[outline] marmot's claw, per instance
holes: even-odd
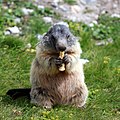
[[[70,61],[70,59],[66,53],[65,56],[63,58],[63,62],[64,64],[68,64]]]
[[[63,64],[63,60],[60,58],[55,58],[54,63],[55,61],[55,64],[59,67]]]
[[[50,110],[52,107],[52,103],[51,102],[46,100],[44,103],[43,108],[48,109],[46,110]]]

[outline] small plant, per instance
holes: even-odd
[[[23,13],[19,7],[17,10],[16,8],[13,12],[13,14],[17,17],[22,17],[23,15]]]
[[[72,5],[76,3],[76,0],[64,0],[64,2],[69,4]]]
[[[35,7],[33,3],[32,2],[28,2],[28,1],[24,3],[24,5],[25,7],[30,9]]]
[[[44,9],[40,9],[39,8],[38,13],[45,16],[54,16],[55,14],[55,13],[51,8],[47,7]]]
[[[28,21],[25,26],[23,26],[24,33],[29,32],[27,33],[31,33],[35,35],[39,33],[42,34],[46,32],[46,28],[47,30],[50,25],[49,24],[45,24],[45,22],[41,19],[43,18],[36,16],[38,17],[30,17]],[[27,26],[27,27],[26,28],[26,26]]]
[[[93,31],[93,37],[98,40],[104,40],[108,38],[110,38],[112,31],[112,27],[106,26],[102,24],[98,24],[97,26],[96,23],[92,29]]]
[[[24,43],[23,42],[20,38],[12,36],[8,36],[4,37],[4,39],[1,39],[0,37],[0,47],[7,46],[10,48],[21,48],[22,47]]]

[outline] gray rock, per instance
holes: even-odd
[[[26,49],[30,49],[32,47],[31,43],[28,43],[25,47]]]
[[[4,35],[10,35],[12,33],[8,30],[4,32]]]
[[[63,0],[53,0],[54,3],[58,3],[63,2]]]
[[[8,32],[9,30],[11,34],[20,34],[21,33],[18,27],[16,26],[12,27],[9,27],[7,30]]]
[[[113,39],[112,38],[108,38],[106,41],[102,40],[100,41],[96,41],[95,45],[97,46],[101,46],[106,45],[113,43]]]
[[[113,39],[112,38],[108,38],[107,41],[109,43],[113,43]]]
[[[53,23],[53,21],[51,17],[43,17],[43,20],[47,23]]]
[[[94,23],[91,23],[87,25],[90,27],[94,27]]]
[[[52,2],[51,5],[52,7],[57,8],[58,7],[58,3],[54,2]]]
[[[22,11],[24,15],[28,15],[34,11],[33,9],[22,8]]]
[[[97,46],[101,46],[106,45],[106,42],[103,40],[99,41],[96,41],[95,45]]]
[[[36,35],[36,36],[38,40],[39,41],[43,39],[43,35],[39,34]]]
[[[15,18],[14,21],[16,23],[20,23],[21,21],[21,19],[19,18]]]
[[[80,3],[84,5],[86,4],[86,0],[80,0]]]
[[[68,10],[64,5],[60,5],[59,8],[60,9],[64,12],[68,11]]]
[[[1,7],[6,10],[10,7],[7,6],[3,6]]]
[[[69,16],[66,18],[74,22],[78,21],[76,16],[72,15],[70,16]]]
[[[119,6],[120,2],[119,2],[120,0],[113,0],[115,1],[111,0],[76,0],[76,5],[74,5],[64,4],[64,0],[52,0],[54,1],[48,0],[41,1],[39,0],[33,0],[36,1],[37,5],[51,6],[51,4],[53,8],[54,8],[56,9],[52,9],[57,13],[61,15],[61,19],[65,19],[70,20],[77,22],[80,22],[81,21],[87,24],[93,23],[91,22],[93,21],[97,21],[98,17],[102,12],[103,14],[107,12],[109,14],[113,17],[119,17],[120,13],[120,8]]]
[[[71,8],[71,12],[74,14],[79,14],[80,12],[83,8],[81,5],[81,7],[78,5],[72,5]]]
[[[42,5],[38,5],[38,7],[37,5],[38,9],[43,9],[44,11],[45,7]]]
[[[93,3],[98,1],[96,0],[85,0],[87,4],[88,3]]]
[[[115,17],[120,18],[120,14],[112,14],[111,17]]]

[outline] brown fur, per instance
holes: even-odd
[[[88,95],[88,90],[84,81],[84,77],[83,66],[79,58],[81,53],[81,49],[78,41],[76,44],[67,49],[66,53],[71,61],[71,62],[66,65],[66,69],[64,72],[60,72],[57,67],[54,63],[51,58],[56,56],[57,58],[59,55],[60,54],[51,50],[46,50],[44,46],[40,43],[37,46],[37,50],[36,57],[33,62],[32,64],[31,71],[31,75],[30,79],[31,79],[32,88],[30,93],[31,97],[31,102],[38,105],[50,109],[53,105],[58,104],[73,105],[79,107],[80,107],[84,106]],[[41,90],[42,88],[42,92],[41,94]]]

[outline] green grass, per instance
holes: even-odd
[[[76,2],[76,0],[64,0],[64,2],[70,4],[70,5],[74,5]]]
[[[120,116],[120,56],[120,51],[119,47],[120,43],[120,19],[112,18],[104,16],[100,16],[99,25],[95,27],[93,32],[90,27],[82,23],[78,23],[68,22],[71,30],[76,36],[81,37],[80,41],[83,51],[82,58],[86,58],[91,61],[84,66],[85,80],[89,90],[89,95],[85,109],[79,109],[74,107],[68,106],[59,105],[48,111],[42,108],[34,106],[35,105],[30,104],[30,101],[24,98],[21,98],[14,101],[6,95],[7,90],[14,88],[23,88],[30,87],[29,76],[31,63],[35,56],[35,53],[24,51],[26,44],[31,43],[34,50],[37,40],[34,36],[38,33],[43,34],[41,33],[47,32],[49,25],[44,23],[41,19],[40,15],[36,16],[37,12],[34,16],[30,16],[29,22],[25,23],[21,26],[24,32],[22,36],[3,36],[4,25],[6,28],[7,24],[3,24],[2,18],[0,18],[1,25],[0,32],[0,120],[119,120]],[[101,32],[102,31],[107,30],[108,25],[112,32],[104,32],[100,33],[105,41],[109,37],[113,37],[113,43],[103,46],[95,46],[95,38],[93,34],[94,31],[99,28]],[[101,24],[107,28],[105,29],[98,26]]]

